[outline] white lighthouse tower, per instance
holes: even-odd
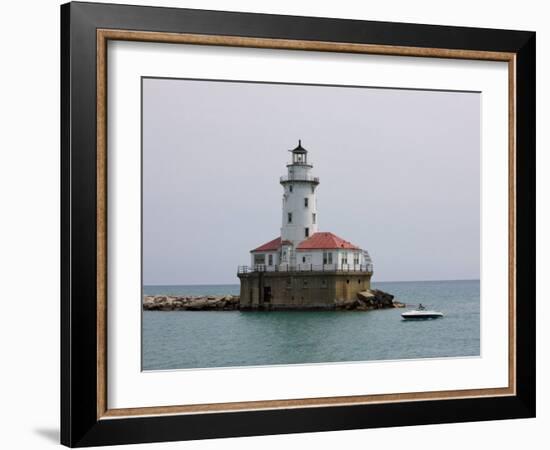
[[[296,249],[299,243],[307,239],[318,231],[318,223],[316,193],[316,188],[319,183],[319,178],[311,175],[312,165],[307,162],[307,150],[301,146],[301,139],[297,147],[290,151],[292,155],[291,163],[287,164],[288,174],[281,177],[280,182],[284,189],[283,198],[281,234],[281,263],[294,265],[296,261]]]

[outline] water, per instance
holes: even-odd
[[[219,285],[165,285],[143,286],[143,295],[167,295],[182,296],[189,295],[187,296],[216,295],[240,295],[240,284],[221,284]]]
[[[407,322],[400,319],[403,309],[376,310],[367,312],[351,311],[332,311],[306,312],[292,311],[270,312],[204,311],[143,312],[143,334],[142,365],[144,370],[173,369],[332,362],[471,356],[480,356],[480,317],[479,280],[471,281],[385,282],[373,283],[373,287],[392,293],[400,301],[414,305],[420,303],[444,313],[446,318],[434,320]],[[208,286],[144,286],[145,295],[162,294],[191,295],[239,294],[239,285],[212,285]]]

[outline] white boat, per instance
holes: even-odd
[[[405,320],[420,320],[435,319],[444,317],[444,314],[440,312],[432,310],[427,310],[421,303],[418,308],[414,310],[407,311],[401,314],[401,317]]]

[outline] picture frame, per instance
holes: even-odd
[[[61,411],[61,443],[71,447],[245,436],[535,417],[535,32],[243,13],[72,2],[61,6]],[[381,394],[360,396],[303,398],[196,405],[150,406],[146,408],[110,409],[107,400],[107,343],[108,339],[107,276],[107,135],[107,45],[108,41],[125,41],[286,50],[411,57],[498,61],[507,63],[509,76],[508,145],[508,189],[509,213],[508,228],[509,384],[504,388]]]

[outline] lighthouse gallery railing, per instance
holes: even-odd
[[[281,182],[294,181],[312,181],[318,183],[319,183],[319,177],[315,177],[310,175],[287,175],[285,176],[281,176],[280,179]]]
[[[361,264],[343,264],[339,265],[335,264],[324,264],[320,265],[310,264],[299,264],[293,265],[289,264],[271,265],[272,266],[260,264],[253,266],[238,266],[238,273],[269,272],[296,272],[294,271],[303,272],[352,272],[373,273],[373,264],[359,265]]]

